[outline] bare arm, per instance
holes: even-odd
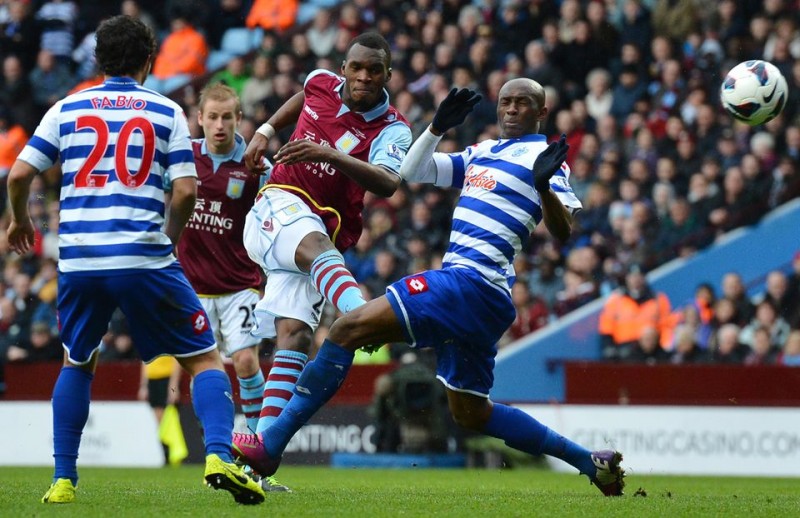
[[[8,241],[11,249],[20,254],[26,253],[34,244],[34,227],[28,209],[28,201],[30,193],[30,185],[34,177],[39,171],[33,166],[22,160],[16,160],[9,173],[7,183],[9,203],[11,210],[11,220],[8,230]]]
[[[564,241],[568,239],[571,233],[572,216],[565,206],[561,202],[551,188],[546,191],[539,192],[543,211],[543,220],[548,231],[557,239]]]
[[[269,139],[277,132],[292,124],[296,123],[300,115],[305,99],[305,95],[302,90],[286,101],[267,122],[254,135],[245,152],[245,163],[249,170],[259,173],[264,171],[265,167],[262,165],[261,160],[265,155],[268,145]]]
[[[186,224],[194,211],[197,189],[197,181],[195,177],[183,177],[175,179],[172,183],[172,193],[167,215],[165,232],[175,247],[177,244]]]
[[[350,156],[332,147],[325,146],[306,140],[295,140],[284,145],[275,156],[276,164],[282,163],[287,165],[302,162],[327,162],[367,190],[380,196],[387,197],[392,195],[400,184],[400,176],[379,165],[374,165]]]

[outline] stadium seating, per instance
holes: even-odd
[[[213,71],[224,67],[232,57],[240,55],[245,55],[258,47],[263,36],[263,30],[259,28],[253,30],[245,28],[231,28],[224,33],[219,50],[213,50],[209,55],[206,64],[208,70]]]

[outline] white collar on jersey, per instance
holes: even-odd
[[[243,161],[246,148],[246,144],[243,137],[239,133],[235,133],[235,144],[232,155],[230,159],[234,161],[241,162]],[[201,154],[208,156],[209,154],[206,139],[202,138],[203,139],[198,139],[201,144]]]

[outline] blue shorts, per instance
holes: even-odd
[[[118,306],[128,319],[134,345],[143,361],[148,362],[160,355],[191,356],[213,350],[216,346],[208,318],[198,298],[185,276],[178,262],[165,268],[153,270],[133,270],[112,274],[58,273],[58,309],[61,337],[72,363],[85,364],[99,347],[114,311]]]
[[[403,278],[388,287],[386,295],[400,322],[404,323],[407,342],[418,348],[433,347],[437,357],[437,377],[450,389],[487,397],[493,384],[493,372],[498,340],[513,322],[516,314],[510,295],[499,288],[491,286],[480,274],[470,268],[447,268],[442,270],[428,271]]]

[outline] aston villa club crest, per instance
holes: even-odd
[[[226,192],[227,196],[231,199],[239,199],[242,195],[244,190],[245,184],[245,180],[241,179],[233,178],[229,178]]]
[[[340,151],[347,154],[351,152],[360,144],[360,140],[352,133],[350,131],[346,131],[335,143],[335,147]]]

